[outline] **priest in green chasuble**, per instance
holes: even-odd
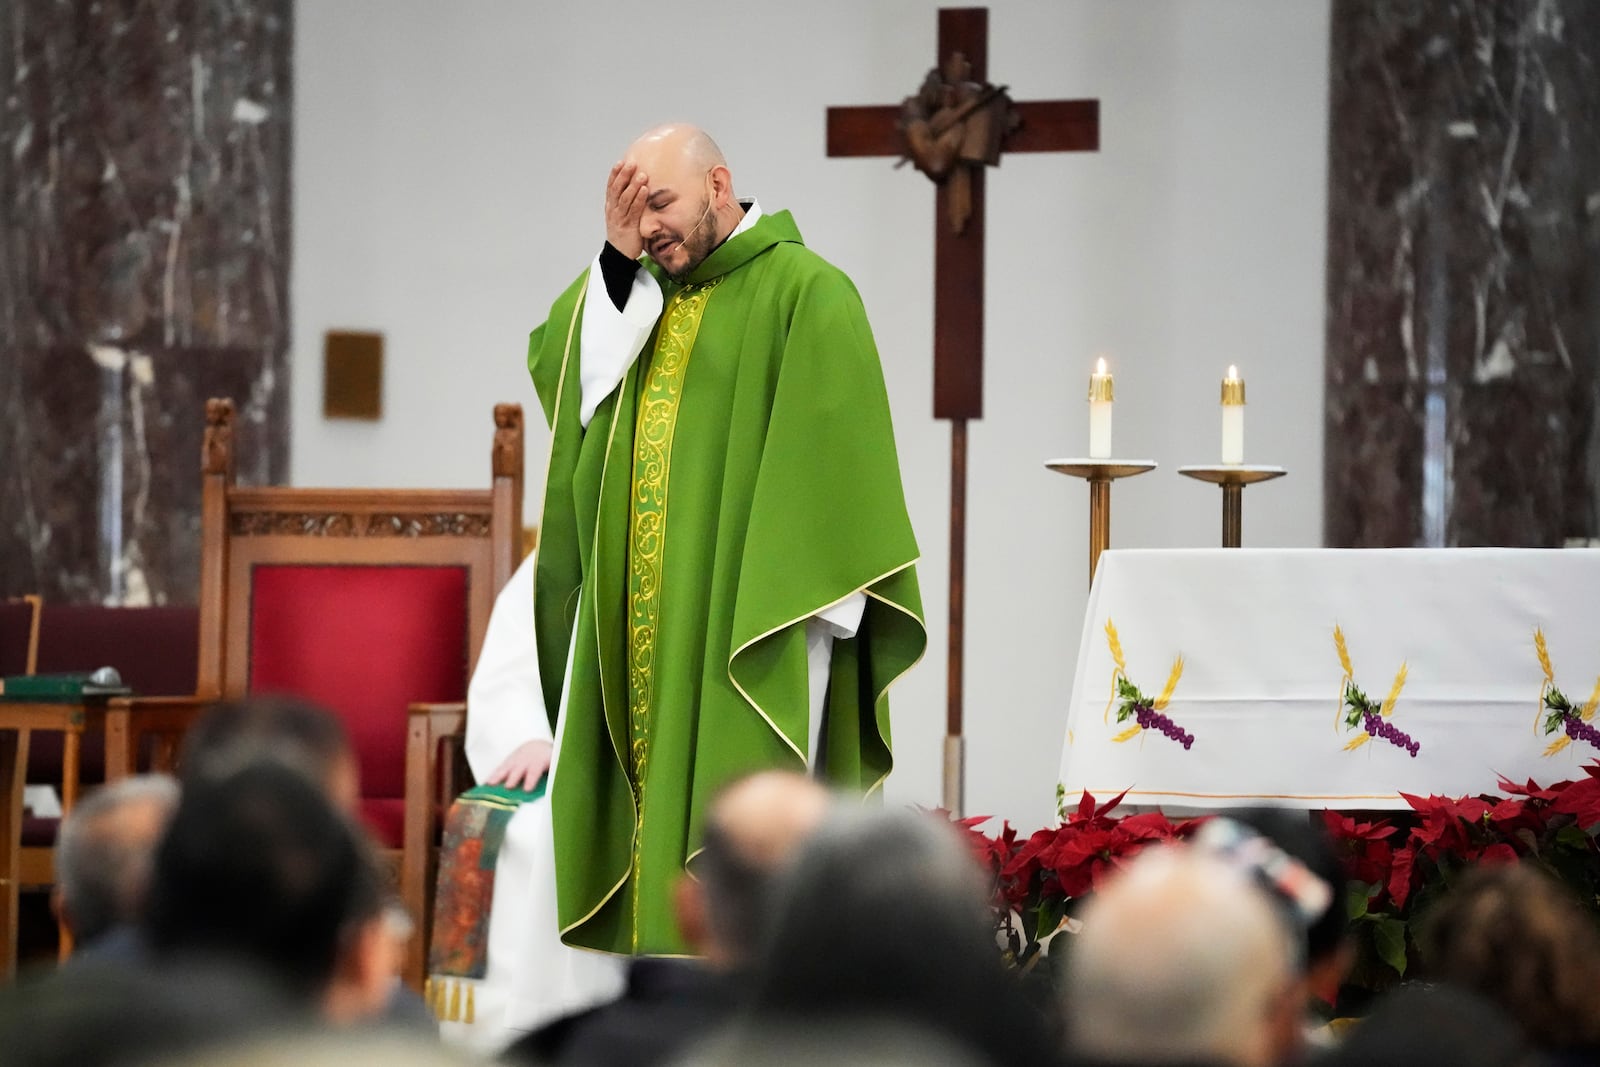
[[[539,671],[555,751],[550,781],[560,934],[569,945],[621,954],[684,953],[672,916],[672,888],[699,850],[702,812],[716,789],[740,774],[762,768],[810,769],[842,789],[871,794],[892,768],[887,690],[921,656],[926,642],[915,570],[917,549],[906,510],[881,366],[861,301],[849,278],[806,247],[793,217],[736,197],[729,168],[709,136],[691,126],[664,126],[642,136],[610,172],[604,200],[607,245],[530,336],[529,368],[553,436],[532,598]],[[509,756],[501,780],[534,780],[552,754],[543,742]]]

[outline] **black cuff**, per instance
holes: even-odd
[[[625,307],[639,263],[628,257],[607,240],[600,254],[599,261],[607,293],[616,309],[621,312]]]

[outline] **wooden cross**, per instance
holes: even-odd
[[[944,806],[955,812],[962,811],[962,709],[967,420],[981,417],[984,301],[984,175],[981,167],[970,173],[970,218],[960,231],[949,225],[951,184],[938,185],[936,209],[934,368],[934,416],[952,420],[952,455],[948,663]],[[1021,122],[1003,137],[1001,152],[1097,151],[1099,146],[1098,100],[1017,101],[1013,109]],[[843,157],[906,155],[908,143],[901,129],[902,105],[831,107],[827,113],[827,155]],[[987,83],[987,8],[940,9],[936,67],[944,67],[956,52],[965,57],[973,83]]]

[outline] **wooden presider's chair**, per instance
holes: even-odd
[[[407,955],[405,979],[421,988],[436,848],[437,804],[452,783],[441,783],[437,743],[413,744],[413,735],[428,739],[461,732],[460,707],[439,709],[440,722],[431,722],[429,705],[463,701],[494,599],[520,559],[523,458],[522,407],[496,405],[491,488],[471,490],[332,489],[240,486],[234,483],[233,406],[229,400],[208,400],[203,466],[198,688],[194,698],[117,701],[108,717],[108,748],[118,748],[130,766],[145,734],[157,734],[157,765],[169,762],[177,734],[209,703],[260,693],[294,693],[335,710],[346,724],[361,764],[363,818],[391,860],[398,860],[401,897],[419,925]]]

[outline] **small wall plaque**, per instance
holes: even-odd
[[[324,417],[375,420],[381,419],[383,347],[383,334],[374,332],[330,331],[325,335],[324,370]]]

